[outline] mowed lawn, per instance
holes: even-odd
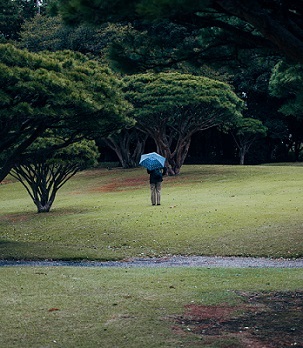
[[[235,348],[258,347],[248,345],[248,336],[237,331],[231,336],[227,335],[212,337],[203,334],[202,329],[194,333],[194,328],[183,319],[189,309],[204,310],[211,311],[215,317],[212,325],[216,325],[218,318],[217,313],[229,311],[242,315],[248,303],[242,295],[254,298],[259,291],[291,291],[290,300],[295,301],[295,291],[303,288],[303,277],[301,269],[259,269],[155,268],[139,268],[127,269],[123,268],[36,267],[1,267],[0,272],[1,281],[0,294],[0,346],[4,348],[34,348],[51,347],[74,348],[171,348],[182,347]],[[298,321],[291,324],[290,343],[299,342],[291,335],[297,335],[302,321],[302,313],[297,310]],[[273,323],[283,319],[280,311],[271,310]],[[257,333],[264,334],[264,329],[259,321]],[[274,338],[281,333],[281,327],[279,332],[274,332]],[[265,310],[258,305],[254,310]],[[245,339],[246,345],[241,344],[241,339]],[[260,341],[259,347],[267,346]],[[270,339],[270,335],[265,330],[265,335]],[[187,319],[192,318],[187,313]]]
[[[111,170],[97,169],[79,173],[60,190],[51,212],[46,214],[37,214],[33,204],[20,184],[9,179],[0,186],[0,259],[125,259],[133,257],[165,256],[171,254],[194,255],[246,255],[276,257],[302,257],[302,238],[302,166],[206,166],[184,166],[178,177],[166,177],[163,186],[162,206],[156,207],[150,206],[148,177],[143,168],[129,170],[115,169]],[[270,342],[271,336],[261,324],[256,331],[249,327],[231,334],[210,336],[204,335],[198,324],[189,323],[195,310],[205,314],[215,325],[222,320],[219,313],[230,312],[241,317],[252,310],[247,300],[263,292],[272,294],[274,298],[277,291],[282,292],[283,303],[300,299],[303,282],[303,269],[146,268],[32,267],[0,267],[0,347],[13,348],[40,348],[44,347],[81,348],[148,348],[171,347],[242,348],[253,343],[263,344],[263,340],[256,341],[255,333],[259,332]],[[298,342],[296,337],[300,329],[301,312],[297,311],[298,318],[288,324],[292,331],[286,334],[292,345]],[[285,321],[280,312],[273,311],[269,322]]]
[[[181,175],[174,177],[164,177],[161,206],[151,206],[148,180],[148,176],[143,168],[125,170],[118,168],[110,170],[104,169],[97,169],[81,172],[74,177],[60,190],[50,213],[38,214],[32,201],[20,183],[9,180],[0,185],[0,259],[85,259],[106,260],[123,259],[131,257],[145,257],[164,256],[173,254],[188,255],[239,255],[243,256],[288,257],[294,258],[303,256],[303,223],[302,219],[303,199],[303,167],[298,165],[231,166],[215,165],[188,165],[182,167]]]

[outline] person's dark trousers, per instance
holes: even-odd
[[[160,205],[161,195],[161,190],[162,182],[158,182],[156,183],[152,183],[150,184],[151,194],[151,199],[152,205]]]

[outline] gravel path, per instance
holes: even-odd
[[[108,261],[104,262],[90,261],[83,261],[79,262],[71,261],[51,261],[47,260],[43,261],[22,261],[0,260],[0,267],[17,266],[26,266],[49,267],[53,266],[92,267],[122,267],[126,268],[141,267],[198,267],[213,268],[217,267],[232,268],[303,268],[303,258],[297,259],[277,259],[263,258],[241,257],[223,257],[193,256],[169,256],[171,257],[155,258],[136,258],[120,261]]]

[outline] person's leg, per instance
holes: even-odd
[[[157,199],[156,196],[156,184],[152,183],[150,184],[151,194],[151,201],[152,205],[156,205],[157,201],[155,200]]]
[[[160,205],[161,197],[161,190],[162,182],[158,182],[156,185],[156,204],[159,205]]]

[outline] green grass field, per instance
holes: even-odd
[[[169,268],[155,269],[81,268],[69,267],[57,268],[5,267],[0,269],[1,284],[0,291],[0,346],[7,348],[28,348],[53,347],[76,348],[108,348],[213,347],[244,347],[238,344],[228,345],[229,340],[222,336],[217,344],[208,345],[198,336],[189,333],[186,326],[178,329],[177,318],[184,314],[187,305],[211,305],[220,304],[232,306],[241,305],[243,301],[236,291],[255,293],[259,291],[302,289],[303,281],[302,269],[217,269]]]
[[[73,178],[60,190],[50,213],[37,214],[34,205],[20,183],[8,181],[0,186],[1,201],[0,206],[0,258],[45,259],[85,259],[112,260],[138,256],[149,257],[173,254],[188,255],[229,255],[301,258],[303,254],[302,222],[303,192],[303,168],[299,166],[204,166],[184,166],[180,175],[176,177],[166,177],[162,188],[162,205],[156,208],[150,205],[148,177],[144,169],[140,168],[131,170],[113,169],[114,170],[99,169],[81,172]]]
[[[104,260],[177,254],[188,255],[241,255],[296,258],[303,256],[302,219],[303,195],[303,167],[297,166],[204,166],[183,166],[181,175],[164,179],[161,205],[155,208],[150,205],[148,178],[144,169],[122,170],[97,169],[79,173],[61,189],[50,213],[36,214],[34,205],[20,184],[9,179],[0,186],[0,259],[87,259]],[[219,306],[214,309],[235,307],[239,312],[244,304],[243,294],[254,295],[261,292],[289,292],[287,300],[292,301],[303,286],[303,269],[132,268],[24,267],[0,267],[0,348],[34,348],[51,347],[74,348],[174,348],[178,347],[235,348],[246,348],[248,336],[233,335],[210,337],[191,333],[192,327],[181,321],[190,306]],[[277,319],[277,313],[273,312],[269,321]]]

